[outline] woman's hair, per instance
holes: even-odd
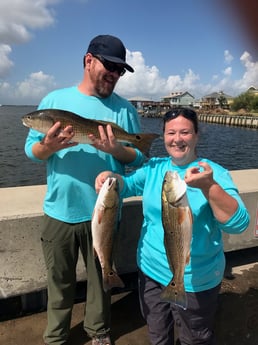
[[[195,111],[189,108],[186,108],[182,107],[180,108],[176,108],[172,109],[167,112],[166,113],[163,118],[163,133],[164,131],[166,122],[178,117],[178,116],[182,116],[187,119],[191,121],[193,124],[195,133],[198,133],[198,119],[197,115]]]

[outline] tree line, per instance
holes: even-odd
[[[248,112],[258,112],[258,95],[253,94],[247,91],[247,92],[244,93],[239,95],[238,97],[234,98],[234,100],[230,107],[232,111],[237,111],[241,109],[243,109],[247,111]]]

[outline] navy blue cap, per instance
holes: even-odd
[[[87,53],[90,53],[94,55],[99,55],[105,59],[105,60],[116,63],[121,64],[130,72],[134,72],[134,70],[131,66],[127,64],[125,60],[126,56],[126,50],[121,40],[116,37],[109,35],[99,35],[92,39],[90,43],[88,48]]]

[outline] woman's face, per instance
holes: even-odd
[[[168,153],[172,158],[174,164],[179,165],[184,165],[188,164],[196,159],[196,147],[198,140],[198,135],[199,134],[195,133],[193,122],[180,115],[179,116],[166,122],[164,130],[164,141],[165,147]]]

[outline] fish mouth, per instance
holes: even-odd
[[[26,120],[22,119],[22,124],[26,127],[31,127],[24,121]]]
[[[113,178],[109,178],[108,183],[109,187],[110,185],[111,187],[114,182]]]
[[[113,185],[115,182],[116,184],[116,178],[114,177],[108,177],[108,184],[107,182],[108,186],[109,190]]]

